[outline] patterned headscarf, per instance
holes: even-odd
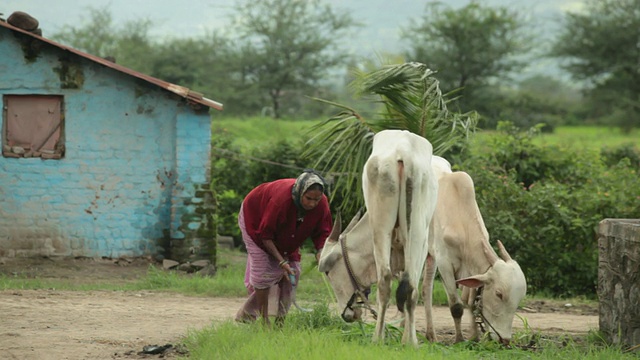
[[[322,187],[322,191],[326,192],[327,185],[325,181],[315,170],[311,169],[305,169],[303,173],[297,178],[293,186],[292,191],[292,198],[298,210],[298,218],[304,216],[305,211],[301,204],[301,198],[304,193],[314,184],[318,184]]]

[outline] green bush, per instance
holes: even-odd
[[[629,160],[625,158],[610,168],[598,153],[590,150],[575,150],[533,145],[530,140],[534,133],[524,136],[520,133],[511,132],[500,136],[492,144],[489,153],[473,154],[457,167],[469,173],[475,182],[478,202],[491,238],[502,240],[510,254],[519,262],[527,277],[530,293],[542,292],[557,296],[569,296],[582,295],[592,297],[596,296],[598,251],[596,233],[598,223],[605,218],[622,218],[637,217],[640,212],[640,199],[636,190],[640,187],[637,170],[630,166]]]
[[[243,182],[250,170],[246,163],[240,155],[240,150],[232,145],[232,139],[229,134],[221,130],[216,130],[212,136],[211,177],[211,188],[215,196],[216,204],[215,220],[218,234],[222,235],[233,236],[235,246],[241,245],[242,241],[239,229],[237,223],[237,216],[242,200],[242,196],[237,192],[244,191],[247,185]]]
[[[625,158],[629,160],[631,165],[636,169],[640,169],[640,149],[639,149],[631,143],[628,143],[613,147],[603,147],[601,151],[605,163],[609,166],[615,165]]]
[[[557,296],[586,296],[592,298],[596,295],[598,248],[596,234],[598,223],[605,218],[633,218],[639,216],[640,210],[638,153],[632,145],[603,150],[567,148],[560,145],[539,145],[532,140],[540,134],[538,126],[524,132],[509,123],[500,123],[500,132],[479,147],[470,147],[463,153],[445,155],[454,163],[454,169],[467,171],[475,181],[477,201],[493,243],[500,238],[510,253],[520,264],[527,277],[530,293],[539,293]],[[212,164],[212,183],[216,192],[218,228],[220,234],[232,236],[240,244],[237,216],[242,199],[255,185],[284,177],[295,177],[303,169],[316,161],[300,158],[304,144],[302,139],[291,141],[277,141],[242,151],[234,147],[227,134],[219,132],[214,134]],[[354,214],[343,214],[343,226]],[[332,209],[341,200],[332,195]]]
[[[215,192],[217,207],[216,217],[218,234],[232,236],[236,246],[242,246],[241,234],[237,224],[237,217],[244,197],[256,186],[262,183],[282,178],[296,178],[306,166],[301,154],[302,145],[284,140],[266,144],[243,152],[239,147],[233,145],[231,137],[225,131],[219,131],[213,135],[212,145],[213,151],[211,168],[212,172],[212,187]]]
[[[501,122],[498,126],[499,133],[492,137],[488,144],[490,148],[489,154],[483,154],[481,159],[477,159],[480,154],[476,154],[474,161],[480,161],[488,166],[494,167],[495,171],[507,173],[515,170],[515,181],[528,187],[537,182],[548,179],[553,179],[566,184],[574,183],[579,184],[595,175],[588,170],[598,171],[600,169],[585,169],[576,160],[574,150],[554,145],[542,146],[534,144],[533,139],[540,135],[541,124],[526,131],[522,131],[509,122]],[[585,156],[590,160],[599,155],[588,148],[578,156]]]

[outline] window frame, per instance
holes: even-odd
[[[3,94],[2,155],[6,158],[27,158],[60,159],[64,158],[65,150],[65,121],[64,96],[47,94]],[[13,128],[17,134],[16,138],[12,138],[10,131]],[[24,117],[26,125],[19,123]],[[30,106],[29,102],[34,102]]]

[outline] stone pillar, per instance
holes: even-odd
[[[640,344],[640,219],[606,219],[599,222],[598,235],[599,258],[598,275],[599,321],[600,330],[604,335],[606,340],[611,343],[628,347],[633,347]]]

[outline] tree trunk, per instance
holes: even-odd
[[[606,340],[614,344],[630,347],[640,344],[640,219],[605,219],[600,222],[598,230],[599,261],[598,272],[599,322],[599,327]]]
[[[273,118],[275,119],[279,119],[280,117],[280,94],[281,94],[280,90],[273,89],[270,93],[272,99],[273,113]]]

